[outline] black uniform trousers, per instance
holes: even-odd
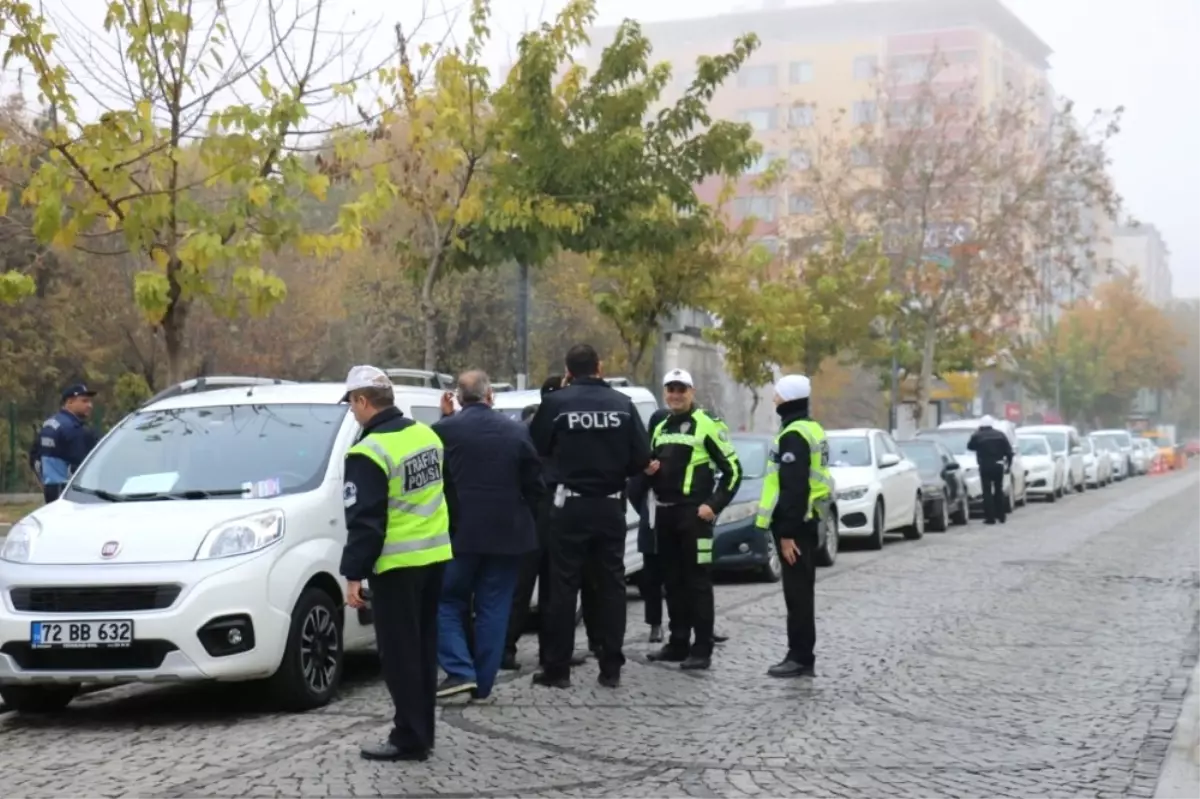
[[[1004,483],[1005,473],[1003,465],[980,465],[980,475],[982,488],[984,517],[986,522],[997,521],[1003,523],[1006,519],[1006,510],[1004,496]]]
[[[45,484],[43,487],[43,497],[46,504],[56,501],[61,496],[66,484]]]
[[[551,584],[550,611],[544,619],[546,644],[544,670],[549,678],[569,677],[571,659],[574,651],[576,606],[588,563],[593,569],[596,582],[595,633],[598,646],[597,657],[602,674],[617,676],[624,664],[623,645],[626,624],[624,555],[626,538],[625,501],[622,497],[566,497],[562,507],[551,510]]]
[[[552,579],[550,549],[552,496],[548,496],[538,509],[537,525],[540,550],[528,555],[522,565],[514,595],[507,635],[505,655],[515,657],[519,638],[527,628],[535,585],[537,590],[539,614],[549,614]],[[594,653],[599,647],[599,622],[597,610],[596,588],[597,584],[596,570],[589,561],[585,565],[581,585],[581,605],[590,648]],[[538,664],[545,665],[545,624],[538,624]]]
[[[712,525],[697,516],[698,504],[687,503],[656,508],[656,533],[669,615],[669,646],[673,649],[699,657],[711,657],[713,649],[713,631],[715,615],[711,560]]]
[[[815,516],[804,523],[799,540],[795,541],[801,552],[792,565],[782,560],[782,582],[787,615],[788,660],[810,667],[816,662],[814,653],[816,637],[815,612],[815,593],[816,557],[819,540],[819,519]],[[780,548],[780,536],[774,533],[776,547]]]
[[[643,567],[640,577],[640,589],[644,605],[644,619],[646,624],[652,626],[661,626],[663,622],[664,584],[664,577],[659,553],[643,553]]]
[[[393,569],[370,576],[371,602],[377,643],[385,682],[395,707],[394,725],[388,739],[395,745],[407,751],[429,751],[434,747],[435,715],[438,670],[437,655],[438,607],[445,563]]]

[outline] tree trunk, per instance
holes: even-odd
[[[923,425],[925,409],[932,392],[932,383],[936,350],[937,326],[931,321],[926,324],[923,343],[921,365],[915,399],[915,407],[913,415],[915,425],[919,430]]]
[[[424,325],[423,332],[424,341],[423,358],[423,368],[428,371],[436,371],[437,351],[437,309],[433,296],[433,290],[438,278],[440,262],[440,252],[431,258],[422,285],[420,304]]]
[[[184,349],[186,323],[190,308],[190,302],[177,297],[170,304],[161,322],[167,363],[167,386],[174,385],[187,379]]]
[[[749,429],[753,430],[756,414],[756,412],[761,400],[759,390],[756,388],[751,388],[752,402],[750,412],[750,422]]]

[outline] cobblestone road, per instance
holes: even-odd
[[[819,572],[819,676],[814,680],[771,682],[762,671],[782,654],[782,599],[777,586],[738,585],[718,587],[719,627],[732,635],[708,674],[692,675],[648,663],[639,606],[631,603],[631,659],[618,692],[595,688],[589,667],[568,693],[532,688],[525,674],[499,687],[495,704],[446,707],[441,715],[436,755],[420,765],[372,764],[358,758],[358,742],[385,733],[388,702],[369,660],[358,661],[344,697],[322,711],[291,717],[260,711],[244,692],[190,688],[125,688],[83,696],[60,718],[37,719],[0,716],[0,796],[583,796],[914,796],[1151,796],[1198,650],[1200,528],[1196,470],[1186,474],[1140,479],[1063,502],[1020,510],[1007,527],[989,528],[977,523],[918,541],[889,543],[882,552],[843,552],[836,567]]]

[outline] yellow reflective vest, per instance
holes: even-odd
[[[444,450],[441,440],[429,426],[415,422],[401,431],[370,434],[349,449],[347,455],[356,454],[366,456],[378,465],[388,476],[388,513],[385,539],[381,554],[373,567],[376,574],[393,569],[421,566],[447,561],[452,558],[449,530],[449,513],[443,489]]]
[[[792,422],[782,429],[774,441],[765,476],[756,519],[756,527],[769,529],[779,497],[779,458],[780,442],[783,436],[789,433],[797,433],[806,439],[810,452],[809,503],[805,519],[812,518],[817,504],[833,494],[833,479],[828,466],[829,456],[825,433],[820,424],[810,419],[800,419]]]

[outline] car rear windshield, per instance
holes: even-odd
[[[975,431],[971,429],[947,429],[941,430],[922,431],[917,435],[921,438],[934,438],[940,442],[954,455],[963,455],[967,453],[967,444]]]
[[[765,475],[768,455],[768,443],[765,439],[749,438],[741,438],[734,435],[732,442],[737,454],[744,479],[759,479]]]
[[[143,411],[127,417],[98,447],[71,484],[71,498],[76,501],[216,497],[231,496],[264,497],[310,491],[323,482],[338,432],[347,417],[347,406],[297,404],[245,405]]]
[[[866,437],[853,437],[829,436],[828,441],[830,453],[830,467],[860,467],[871,466],[872,462],[869,442]]]

